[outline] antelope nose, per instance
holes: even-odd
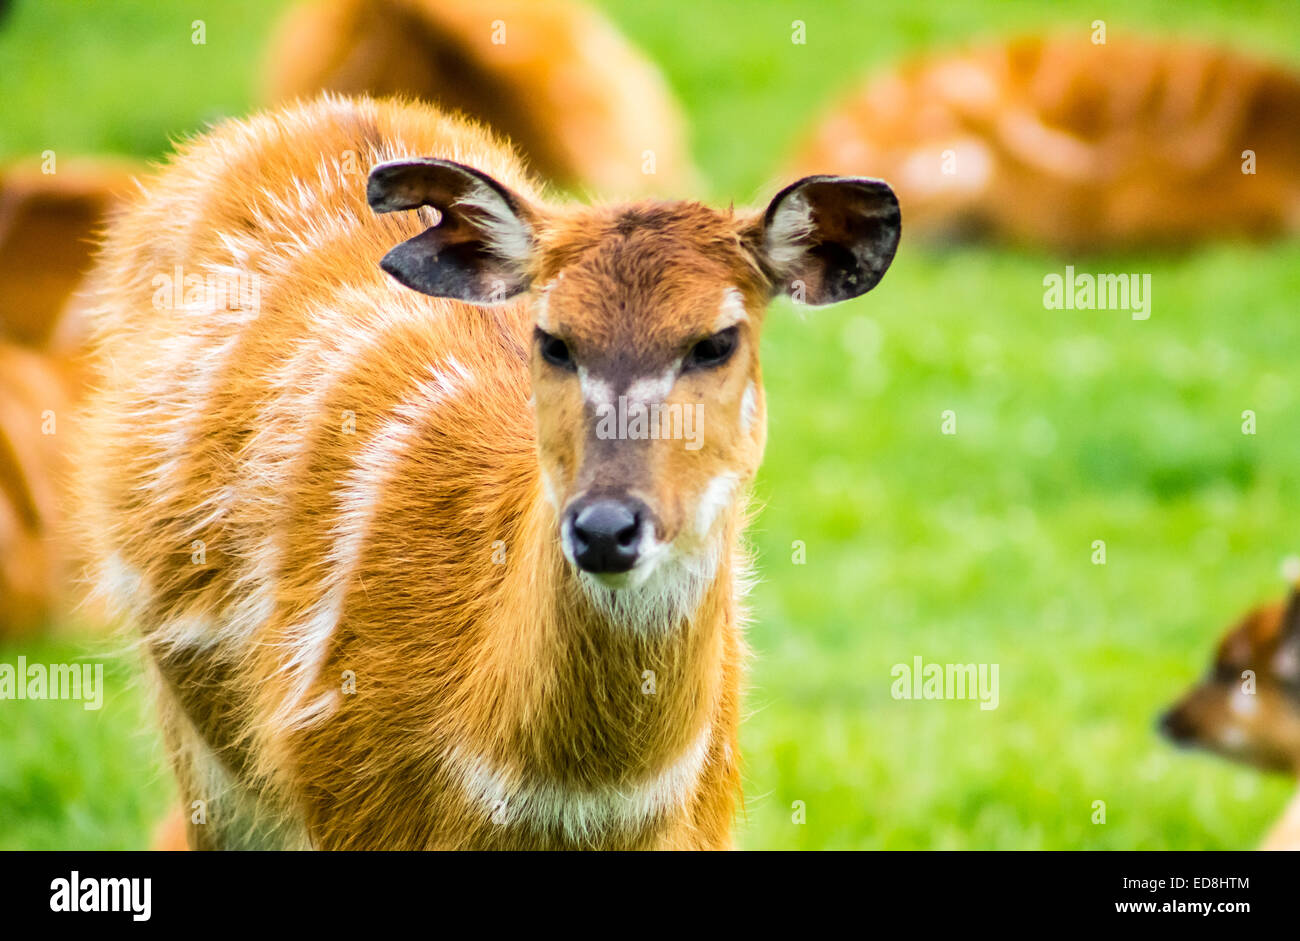
[[[646,518],[644,507],[639,502],[604,498],[582,504],[570,511],[573,550],[576,562],[583,570],[598,574],[612,574],[626,572],[634,566],[638,558],[642,531]]]
[[[1159,719],[1158,726],[1161,733],[1169,740],[1175,744],[1182,745],[1188,744],[1195,736],[1195,728],[1180,709],[1174,708],[1164,713]]]

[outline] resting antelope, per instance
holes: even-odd
[[[851,174],[866,165],[893,178],[913,236],[939,240],[982,238],[1068,252],[1187,246],[1218,237],[1272,238],[1300,231],[1300,78],[1294,70],[1232,51],[1187,41],[1120,36],[1101,42],[1084,30],[1067,34],[1023,37],[912,59],[860,86],[821,120],[790,166]]]
[[[265,87],[271,103],[308,99],[326,91],[352,95],[412,97],[478,119],[506,136],[538,175],[566,187],[624,197],[688,192],[696,172],[690,160],[684,116],[661,72],[599,9],[579,0],[494,0],[489,4],[450,0],[306,0],[293,6],[279,24],[269,50]]]
[[[863,294],[880,280],[896,249],[901,223],[892,190],[878,180],[811,176],[786,188],[762,212],[717,211],[693,202],[649,202],[603,207],[547,205],[510,151],[479,128],[420,105],[331,98],[225,125],[187,145],[111,230],[97,276],[102,384],[86,414],[84,514],[98,580],[138,625],[156,674],[164,729],[194,847],[439,848],[726,848],[739,780],[737,728],[742,671],[745,495],[765,444],[758,339],[767,302],[782,291],[819,306]],[[702,436],[671,433],[697,407],[703,407]],[[178,309],[167,278],[200,275]],[[206,292],[223,278],[254,290]],[[646,429],[645,414],[658,414],[670,434]]]

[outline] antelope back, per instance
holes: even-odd
[[[598,10],[575,0],[552,0],[546,4],[507,0],[488,8],[451,0],[332,0],[299,5],[285,18],[269,51],[267,92],[273,102],[308,98],[325,90],[353,94],[409,96],[471,116],[510,138],[540,175],[561,184],[610,196],[689,191],[697,175],[687,151],[684,119],[662,75]]]
[[[81,455],[84,538],[92,547],[94,579],[140,627],[167,686],[225,767],[281,783],[302,759],[287,754],[289,737],[340,706],[349,668],[370,688],[402,689],[425,709],[441,703],[438,686],[454,682],[457,645],[482,631],[506,575],[493,561],[493,540],[513,542],[536,484],[526,357],[532,327],[520,302],[485,311],[417,294],[396,284],[377,265],[387,249],[422,230],[433,216],[375,214],[365,202],[366,171],[377,162],[417,154],[454,152],[530,195],[534,190],[508,149],[477,128],[428,110],[326,99],[301,109],[229,124],[189,146],[114,225],[94,279],[99,387],[86,407]],[[440,646],[425,635],[433,611],[444,613]],[[374,646],[365,625],[374,625],[385,640]],[[430,675],[430,689],[411,680]]]
[[[1222,236],[1271,237],[1300,227],[1300,79],[1285,69],[1239,55],[1194,44],[1113,37],[1096,45],[1086,36],[1030,37],[955,54],[917,59],[876,77],[823,119],[793,163],[793,172],[881,173],[895,182],[912,231],[939,239],[973,237],[1068,249],[1092,249],[1148,245],[1182,246]]]

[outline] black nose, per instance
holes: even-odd
[[[1175,708],[1164,713],[1159,719],[1158,726],[1161,733],[1173,743],[1181,745],[1189,743],[1195,737],[1195,729],[1181,709]]]
[[[592,573],[609,574],[625,572],[631,569],[637,561],[642,531],[646,518],[645,507],[638,501],[601,498],[575,506],[570,512],[573,549],[576,563],[584,570]]]

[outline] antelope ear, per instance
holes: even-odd
[[[529,288],[528,263],[533,252],[532,210],[516,195],[486,174],[455,162],[429,158],[395,160],[374,166],[370,172],[367,187],[367,202],[377,214],[432,206],[440,215],[438,223],[390,250],[380,262],[381,268],[402,284],[425,294],[482,304],[499,303]]]
[[[890,186],[881,180],[820,175],[807,177],[785,188],[774,197],[759,223],[759,251],[776,277],[778,290],[815,307],[864,295],[880,281],[893,259],[901,234],[901,216],[898,202]]]

